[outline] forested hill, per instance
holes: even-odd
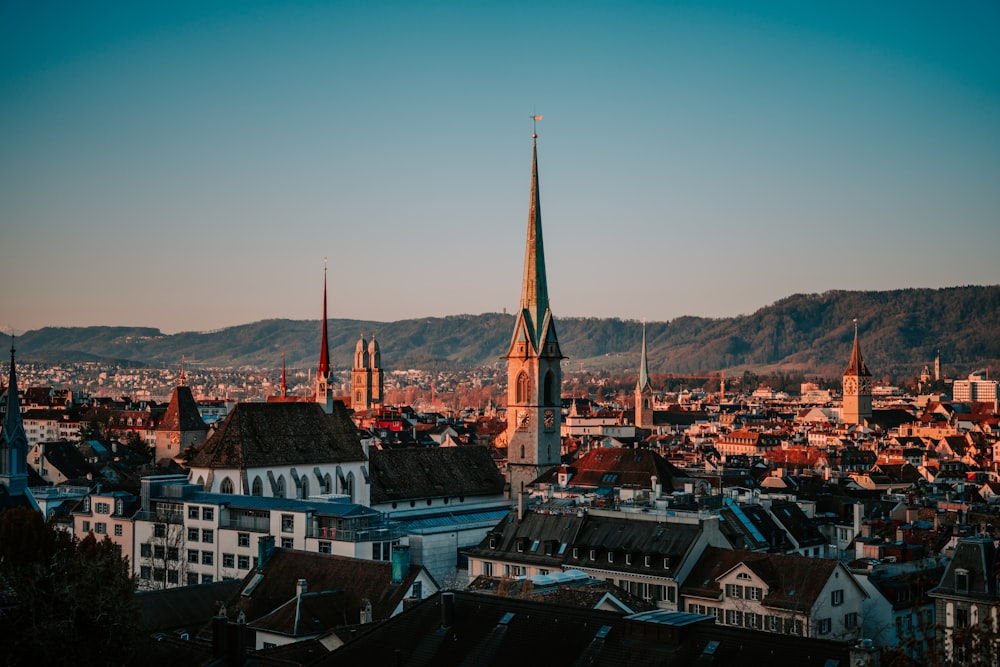
[[[940,289],[912,289],[878,292],[833,291],[821,294],[793,295],[750,314],[731,318],[681,317],[669,322],[647,323],[647,346],[651,373],[692,374],[717,371],[794,372],[837,378],[846,365],[857,317],[864,357],[875,377],[907,378],[916,374],[940,352],[945,375],[959,378],[976,369],[1000,366],[1000,286],[971,286]],[[283,352],[290,368],[314,367],[319,357],[320,321],[268,320],[209,332],[188,332],[166,335],[156,329],[120,327],[48,328],[27,332],[16,340],[19,358],[28,361],[114,360],[156,365],[177,364],[183,355],[190,363],[213,367],[279,368]],[[513,316],[493,313],[384,322],[329,320],[329,335],[333,368],[350,368],[359,334],[376,335],[382,351],[382,368],[443,370],[497,364],[507,348],[514,323]],[[636,371],[641,342],[641,323],[616,319],[558,317],[556,322],[567,371],[585,370]]]

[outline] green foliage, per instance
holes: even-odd
[[[0,660],[7,665],[97,665],[122,664],[133,654],[140,632],[134,597],[134,582],[119,547],[106,537],[99,543],[91,534],[81,541],[44,522],[38,512],[18,507],[0,513],[0,575],[14,593],[15,605],[0,615]]]
[[[727,376],[739,377],[746,368],[762,375],[779,373],[838,378],[846,365],[854,332],[853,319],[858,318],[864,356],[875,377],[912,378],[940,351],[947,377],[959,378],[976,369],[996,365],[1000,359],[1000,286],[970,286],[941,289],[909,289],[881,292],[836,291],[789,296],[750,315],[727,318],[680,317],[672,321],[647,323],[647,346],[651,372],[693,375],[726,369]],[[178,365],[182,354],[195,363],[213,367],[278,368],[285,352],[289,368],[314,368],[318,358],[321,324],[317,321],[268,320],[212,332],[186,332],[167,336],[154,329],[95,327],[73,329],[49,328],[28,332],[19,339],[19,349],[26,360],[68,361],[80,358],[110,358]],[[382,347],[382,366],[387,369],[419,368],[432,371],[495,365],[506,352],[514,322],[514,315],[494,313],[408,320],[386,323],[350,320],[329,320],[328,327],[333,368],[351,368],[358,334],[376,335]],[[639,322],[610,319],[560,317],[557,311],[556,325],[563,353],[570,357],[566,369],[619,372],[636,370],[643,328]]]

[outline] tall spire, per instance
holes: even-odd
[[[637,382],[637,390],[643,391],[650,387],[648,372],[646,340],[646,330],[645,323],[643,323],[642,339],[641,356],[639,374]]]
[[[327,323],[327,258],[324,258],[324,285],[323,304],[322,323],[321,346],[321,352],[317,374],[325,379],[330,375],[330,368]]]
[[[285,358],[285,353],[283,350],[282,363],[281,379],[280,388],[280,397],[287,397],[286,367]]]
[[[0,485],[6,485],[9,495],[22,495],[27,486],[27,439],[23,424],[20,406],[15,363],[14,337],[11,336],[11,357],[7,390],[7,411],[4,419],[2,437],[0,437]]]
[[[844,375],[865,376],[870,378],[871,375],[866,366],[862,356],[859,343],[857,318],[854,322],[855,331],[852,351],[848,367],[844,372]]]
[[[540,196],[537,161],[537,133],[533,133],[533,150],[528,227],[520,307],[522,311],[527,311],[530,320],[528,324],[536,345],[540,345],[544,318],[549,306],[544,258]]]

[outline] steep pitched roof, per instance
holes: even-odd
[[[609,486],[616,487],[631,486],[643,488],[651,488],[651,477],[656,476],[664,488],[670,488],[673,479],[684,476],[682,472],[657,453],[645,448],[599,448],[590,451],[569,466],[571,474],[570,485],[580,487],[592,487]],[[560,471],[558,467],[541,476],[538,481],[553,482]]]
[[[855,328],[855,335],[850,359],[848,367],[844,371],[843,375],[871,377],[871,374],[866,366],[861,353],[857,328]]]
[[[174,388],[165,413],[156,429],[160,431],[183,432],[196,431],[207,432],[208,428],[201,416],[190,388],[182,385]]]
[[[493,495],[503,493],[505,481],[493,461],[489,449],[480,446],[440,447],[375,450],[370,451],[371,471],[371,503],[377,503],[417,498]]]
[[[366,460],[357,432],[342,403],[334,402],[334,412],[328,416],[318,403],[280,403],[238,403],[215,432],[198,449],[197,453],[190,463],[192,468],[244,468],[341,462]]]

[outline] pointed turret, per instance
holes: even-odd
[[[0,485],[5,486],[9,496],[23,495],[27,487],[27,455],[28,445],[21,412],[16,370],[14,340],[12,335],[11,342],[11,357],[7,390],[7,409],[0,438]]]
[[[325,264],[324,269],[324,280],[323,301],[321,335],[321,346],[320,357],[317,374],[325,379],[329,377],[330,369],[327,321],[327,268]]]
[[[282,363],[281,379],[280,384],[280,396],[284,399],[287,395],[286,366],[285,352],[283,352]]]
[[[637,383],[637,391],[641,392],[650,388],[648,372],[647,352],[646,341],[646,329],[644,323],[642,334],[641,355],[639,373]]]
[[[653,411],[652,390],[649,380],[646,341],[646,329],[644,324],[643,326],[639,373],[635,391],[635,424],[641,428],[653,428]]]
[[[537,348],[541,346],[544,321],[549,309],[549,302],[546,278],[542,232],[542,222],[537,162],[537,135],[534,136],[528,226],[520,307],[526,318],[532,344]]]
[[[866,366],[861,353],[859,341],[857,324],[855,321],[855,332],[852,351],[849,364],[844,373],[845,376],[849,375],[870,377],[871,375]]]

